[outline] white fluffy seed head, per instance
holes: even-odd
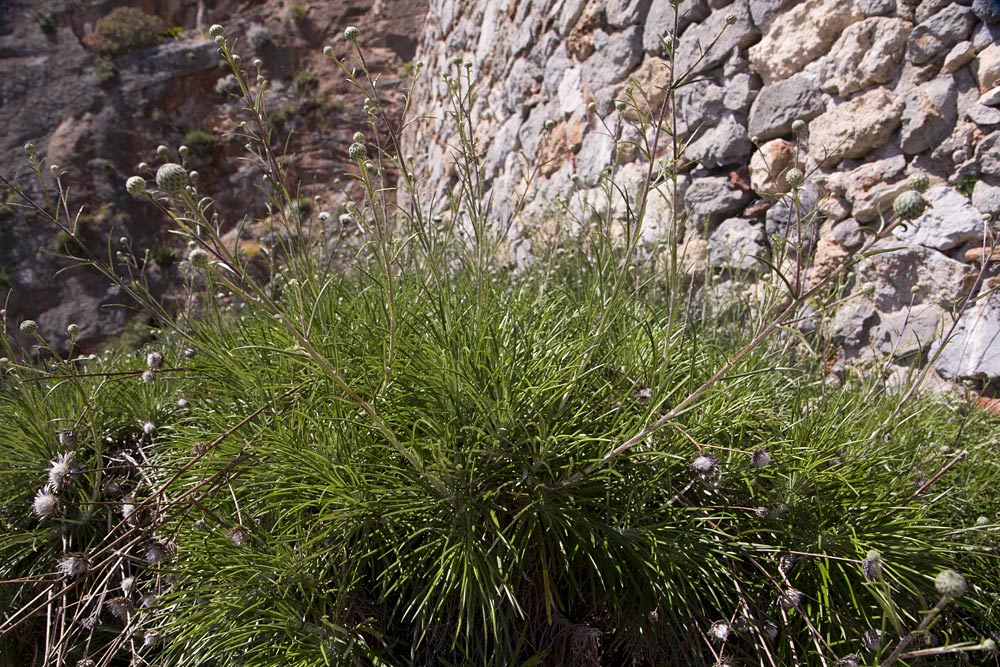
[[[691,460],[690,467],[701,476],[708,476],[715,472],[717,465],[717,460],[710,456],[703,454],[698,454]]]
[[[57,497],[50,488],[46,487],[38,491],[33,502],[33,512],[41,519],[47,519],[56,517],[61,509],[61,503]]]
[[[146,364],[148,369],[156,369],[161,367],[163,363],[163,359],[162,354],[157,351],[149,351],[146,356]]]
[[[56,459],[50,462],[50,466],[48,474],[49,486],[54,490],[58,490],[67,486],[71,483],[74,471],[73,460],[74,453],[72,452],[58,454]]]

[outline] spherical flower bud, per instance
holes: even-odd
[[[29,142],[24,145],[24,151],[29,155],[33,155],[36,150],[35,144]]]
[[[594,102],[590,102],[587,107],[589,112],[592,113],[596,114],[598,111],[598,105]]]
[[[624,111],[626,107],[626,105],[625,101],[621,100],[616,100],[614,105],[615,105],[616,110],[620,112]]]
[[[194,182],[198,181],[200,178],[200,173],[197,171],[193,170],[189,172],[188,176],[191,181]]]
[[[344,36],[346,40],[351,42],[355,42],[359,39],[360,35],[359,29],[353,26],[348,26],[344,32]]]
[[[981,516],[977,518],[975,523],[977,527],[984,527],[990,525],[990,519],[984,516]]]
[[[793,187],[801,186],[805,181],[805,174],[800,169],[792,168],[787,171],[785,177],[787,183]]]
[[[919,192],[913,190],[909,190],[902,193],[895,198],[893,202],[893,210],[899,220],[912,221],[921,216],[924,212],[927,204]]]
[[[242,61],[240,56],[236,54],[233,54],[232,57],[233,66],[237,69],[241,67],[241,63]]]
[[[955,599],[962,597],[967,590],[967,584],[965,578],[955,570],[947,569],[939,573],[935,580],[935,588],[940,595]]]
[[[363,160],[366,156],[366,149],[363,143],[355,142],[350,145],[349,150],[349,157],[353,160]]]
[[[920,172],[914,172],[907,178],[907,184],[910,189],[921,193],[926,192],[929,186],[929,179],[926,173]]]
[[[221,50],[225,45],[225,37],[221,35],[214,37],[214,41]]]
[[[183,192],[188,180],[188,175],[186,170],[181,166],[175,163],[166,163],[157,170],[156,177],[157,186],[162,190],[171,194],[178,194]]]
[[[733,13],[728,13],[725,17],[725,23],[728,25],[733,25],[737,22],[738,18],[737,14]]]
[[[868,297],[872,297],[876,292],[876,285],[870,282],[866,282],[861,285],[860,290],[862,294]]]
[[[61,503],[57,497],[50,488],[46,487],[38,491],[33,502],[33,512],[41,519],[53,518],[61,511]]]
[[[332,46],[326,45],[328,46],[324,46],[323,50],[323,54],[328,57],[333,57],[334,52]]]
[[[137,170],[140,172],[148,172],[149,170],[149,164],[146,162],[140,162],[137,166]]]
[[[156,154],[160,157],[164,159],[169,158],[169,148],[164,145],[159,145],[156,150]]]
[[[365,143],[365,137],[363,133],[359,131],[352,134],[352,141],[355,143]]]
[[[794,134],[800,135],[806,132],[807,128],[807,123],[800,119],[796,119],[792,124],[791,128]]]
[[[181,145],[178,149],[178,153],[180,157],[185,158],[189,156],[190,152],[189,147],[185,145]]]
[[[208,265],[209,257],[208,252],[201,248],[196,248],[191,250],[188,256],[188,260],[192,266],[199,267],[204,267]]]
[[[22,334],[26,336],[34,336],[38,334],[38,325],[36,321],[28,319],[21,322],[19,329]]]
[[[213,24],[209,29],[209,35],[214,38],[224,35],[224,27],[218,24]]]
[[[129,194],[136,197],[140,197],[146,193],[146,184],[145,179],[139,176],[132,176],[126,180],[126,189]]]
[[[76,338],[79,333],[80,328],[78,324],[72,323],[67,326],[67,335],[71,338]]]
[[[263,61],[259,58],[255,58],[252,62],[253,67],[257,70],[260,70],[263,66],[264,65]]]
[[[544,122],[544,129],[547,131],[551,131],[555,126],[555,121],[551,119],[549,119]]]

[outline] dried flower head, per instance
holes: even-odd
[[[146,550],[145,557],[146,562],[151,565],[157,565],[167,560],[176,550],[175,546],[171,543],[159,542],[155,542]]]
[[[862,562],[862,569],[866,578],[873,581],[881,580],[882,576],[882,561],[881,554],[876,550],[870,550]]]
[[[844,656],[835,663],[836,667],[858,667],[861,663],[861,658],[860,654],[854,653]]]
[[[787,611],[800,605],[802,598],[802,592],[794,588],[788,588],[779,595],[779,603],[783,609]]]
[[[127,179],[126,184],[126,189],[128,193],[135,197],[142,197],[146,192],[146,183],[145,179],[139,176],[132,176]]]
[[[50,462],[48,477],[50,488],[56,491],[69,485],[72,481],[74,473],[77,471],[73,463],[74,451],[58,454],[55,460]]]
[[[866,652],[871,653],[878,651],[881,647],[881,643],[882,631],[877,629],[868,629],[863,634],[861,640],[862,647]]]
[[[146,364],[148,369],[156,369],[161,367],[163,363],[163,359],[162,354],[157,351],[149,351],[146,356]]]
[[[955,599],[962,597],[967,592],[967,583],[964,577],[953,569],[946,569],[939,573],[935,580],[935,588],[940,595]]]
[[[246,525],[238,524],[227,530],[227,538],[236,545],[240,546],[249,541],[251,534],[250,530]]]
[[[117,597],[109,600],[105,603],[108,611],[117,619],[121,621],[127,621],[129,617],[134,611],[134,606],[131,601],[124,597]]]
[[[152,435],[156,432],[157,428],[155,424],[150,421],[145,421],[142,426],[143,433],[148,436]]]
[[[143,383],[152,383],[155,379],[155,371],[151,370],[145,370],[141,375],[141,379]]]
[[[759,469],[766,467],[772,462],[772,458],[765,448],[759,447],[754,450],[751,454],[751,462],[754,468]]]
[[[157,170],[156,177],[157,186],[162,190],[171,194],[179,194],[183,192],[188,183],[188,173],[180,164],[169,162],[164,164]]]
[[[730,627],[726,621],[715,621],[709,629],[707,633],[710,639],[721,643],[726,641],[728,639],[730,631]]]
[[[37,492],[33,502],[33,512],[41,519],[54,518],[61,511],[62,505],[58,498],[49,487],[45,487]]]
[[[121,590],[122,590],[125,596],[129,596],[134,587],[135,583],[134,577],[130,576],[122,579],[120,583]]]
[[[22,334],[26,336],[33,336],[37,335],[38,331],[38,325],[36,321],[29,319],[27,319],[21,322],[19,329]]]
[[[902,193],[895,198],[893,202],[893,210],[899,220],[910,221],[920,217],[924,213],[926,206],[926,202],[919,192],[913,190],[909,190]]]
[[[79,554],[71,554],[63,557],[58,561],[57,568],[60,573],[67,579],[73,579],[84,576],[88,572],[90,567],[90,563],[86,558]]]
[[[710,476],[716,472],[718,463],[716,459],[705,454],[698,454],[691,461],[690,466],[693,470],[703,477],[707,477]]]

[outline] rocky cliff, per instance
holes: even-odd
[[[676,137],[687,144],[677,197],[665,190],[652,195],[643,231],[651,245],[661,238],[673,206],[683,215],[684,229],[678,243],[692,273],[710,272],[739,289],[768,269],[757,257],[776,259],[780,248],[799,247],[814,256],[805,280],[816,280],[853,257],[863,238],[860,228],[891,214],[891,204],[915,171],[929,175],[928,211],[854,268],[847,290],[858,294],[830,320],[816,321],[842,349],[833,374],[852,361],[886,357],[903,366],[935,355],[947,330],[955,334],[934,366],[946,378],[995,381],[1000,375],[1000,276],[990,258],[1000,211],[1000,7],[994,0],[682,0],[502,0],[486,3],[457,0],[432,0],[418,55],[430,73],[419,93],[418,108],[430,118],[445,118],[446,90],[440,77],[457,59],[470,63],[480,92],[471,117],[484,152],[484,171],[495,205],[493,215],[501,220],[534,173],[514,255],[529,255],[532,239],[524,227],[543,228],[565,214],[578,223],[593,214],[584,203],[602,200],[601,179],[609,175],[634,199],[649,163],[627,145],[639,136],[628,100],[644,90],[655,114],[672,61],[676,72],[696,75],[690,85],[676,90]],[[428,171],[433,190],[443,197],[454,185],[446,146],[455,141],[446,122],[424,124],[412,141],[433,152]],[[791,229],[785,172],[795,166],[808,174],[800,199],[821,214],[804,231]],[[953,315],[972,288],[979,298],[954,322]],[[808,130],[797,135],[792,128],[795,120],[807,121]],[[661,145],[657,160],[669,154],[669,145]]]
[[[272,81],[268,102],[279,145],[287,144],[291,180],[307,203],[320,196],[311,213],[336,205],[340,197],[330,183],[345,171],[350,135],[365,122],[360,97],[344,82],[342,73],[321,51],[328,42],[341,57],[349,50],[341,35],[346,24],[357,24],[365,30],[368,65],[384,78],[382,90],[391,106],[399,97],[397,72],[412,58],[417,42],[412,23],[424,20],[425,3],[394,0],[328,2],[153,0],[125,3],[102,0],[11,0],[0,3],[0,172],[8,178],[16,176],[37,197],[41,192],[26,170],[24,144],[33,143],[40,157],[64,170],[73,212],[82,211],[80,220],[95,252],[107,257],[106,240],[128,237],[133,248],[152,250],[149,277],[157,293],[168,293],[179,280],[174,262],[181,249],[165,232],[161,215],[126,195],[123,184],[141,162],[154,162],[157,145],[167,145],[175,157],[178,146],[190,143],[191,161],[229,226],[247,215],[251,223],[267,214],[258,188],[260,176],[241,159],[243,143],[228,135],[241,119],[240,108],[207,27],[223,23],[247,66],[257,56],[265,62],[263,73]],[[10,334],[17,336],[16,323],[27,316],[38,320],[43,334],[58,346],[64,344],[66,325],[73,321],[82,328],[78,340],[86,351],[123,332],[130,314],[117,290],[91,270],[72,269],[56,279],[55,273],[73,262],[57,256],[68,249],[58,231],[6,194],[0,209],[0,303],[6,304]],[[151,34],[148,47],[111,49],[94,38],[97,24],[122,5],[143,11],[162,34]]]

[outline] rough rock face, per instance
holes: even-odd
[[[26,175],[24,144],[33,143],[40,157],[65,169],[74,211],[80,210],[93,248],[104,256],[107,238],[129,237],[136,250],[155,249],[162,262],[154,265],[148,276],[155,293],[169,292],[179,275],[170,261],[170,249],[179,254],[177,242],[164,233],[161,215],[124,193],[124,181],[143,160],[155,165],[154,151],[159,143],[176,150],[191,129],[207,132],[215,141],[190,161],[230,226],[244,216],[263,218],[266,209],[257,189],[260,175],[237,159],[243,144],[224,138],[238,123],[241,104],[231,98],[216,46],[206,32],[211,22],[223,24],[246,63],[256,56],[265,60],[264,73],[274,82],[267,102],[278,123],[281,140],[291,132],[289,167],[293,182],[302,183],[301,195],[321,195],[324,206],[336,207],[338,200],[328,183],[345,169],[350,134],[365,124],[359,100],[321,48],[330,41],[340,55],[348,53],[340,33],[349,22],[361,27],[372,70],[383,75],[382,88],[390,105],[400,97],[397,71],[412,57],[417,45],[411,26],[424,20],[426,2],[347,0],[335,3],[311,3],[305,17],[294,17],[287,3],[272,0],[244,3],[233,0],[139,0],[128,5],[159,16],[167,26],[176,26],[180,36],[107,60],[88,46],[95,23],[117,4],[99,0],[11,0],[0,4],[0,171],[8,179],[20,174],[20,182],[36,196],[41,192]],[[64,344],[67,323],[80,325],[78,342],[84,351],[93,350],[124,330],[129,312],[119,306],[125,297],[94,273],[78,269],[62,275],[55,290],[54,274],[69,263],[52,255],[59,243],[58,230],[22,209],[0,206],[0,301],[6,305],[14,337],[21,318],[36,318],[43,334],[58,348]]]
[[[648,163],[622,143],[636,140],[638,114],[620,101],[642,98],[655,110],[663,104],[672,60],[675,74],[697,74],[695,82],[676,90],[676,139],[687,143],[686,164],[676,200],[652,207],[656,217],[643,227],[644,240],[670,229],[672,212],[681,213],[678,249],[694,276],[713,270],[724,282],[732,271],[746,275],[765,270],[758,259],[793,251],[811,256],[803,284],[815,284],[852,259],[882,220],[893,220],[892,204],[915,171],[930,176],[925,214],[880,243],[883,252],[859,262],[848,285],[856,291],[873,289],[873,296],[851,299],[822,326],[841,346],[845,362],[889,355],[899,359],[924,359],[939,346],[952,308],[976,285],[978,271],[985,271],[987,284],[1000,269],[1000,253],[983,252],[1000,210],[1000,21],[981,0],[684,0],[676,18],[670,0],[557,0],[487,3],[432,0],[418,55],[432,72],[442,72],[454,56],[472,57],[480,89],[490,92],[473,111],[478,133],[496,164],[492,193],[495,203],[513,199],[523,166],[510,152],[520,149],[532,157],[545,120],[553,120],[560,150],[544,149],[545,165],[523,212],[533,224],[559,216],[550,203],[578,191],[596,197],[601,180],[612,177],[631,193]],[[989,300],[966,314],[936,368],[943,376],[999,382],[1000,342],[983,323],[996,318],[994,302]],[[415,128],[410,145],[443,152],[453,139],[444,123]],[[508,90],[525,87],[518,60],[537,57],[534,81],[540,91],[500,110],[492,100],[509,99]],[[446,117],[440,86],[427,85],[416,90],[416,112],[435,118]],[[787,176],[793,166],[806,174],[797,206],[814,210],[811,218],[797,224]],[[431,166],[431,190],[442,196],[453,186],[446,173]],[[531,239],[516,226],[512,243],[530,253]],[[527,44],[515,47],[526,25],[539,26]],[[662,142],[655,159],[668,158],[667,141]],[[792,131],[797,120],[808,122],[805,132]]]

